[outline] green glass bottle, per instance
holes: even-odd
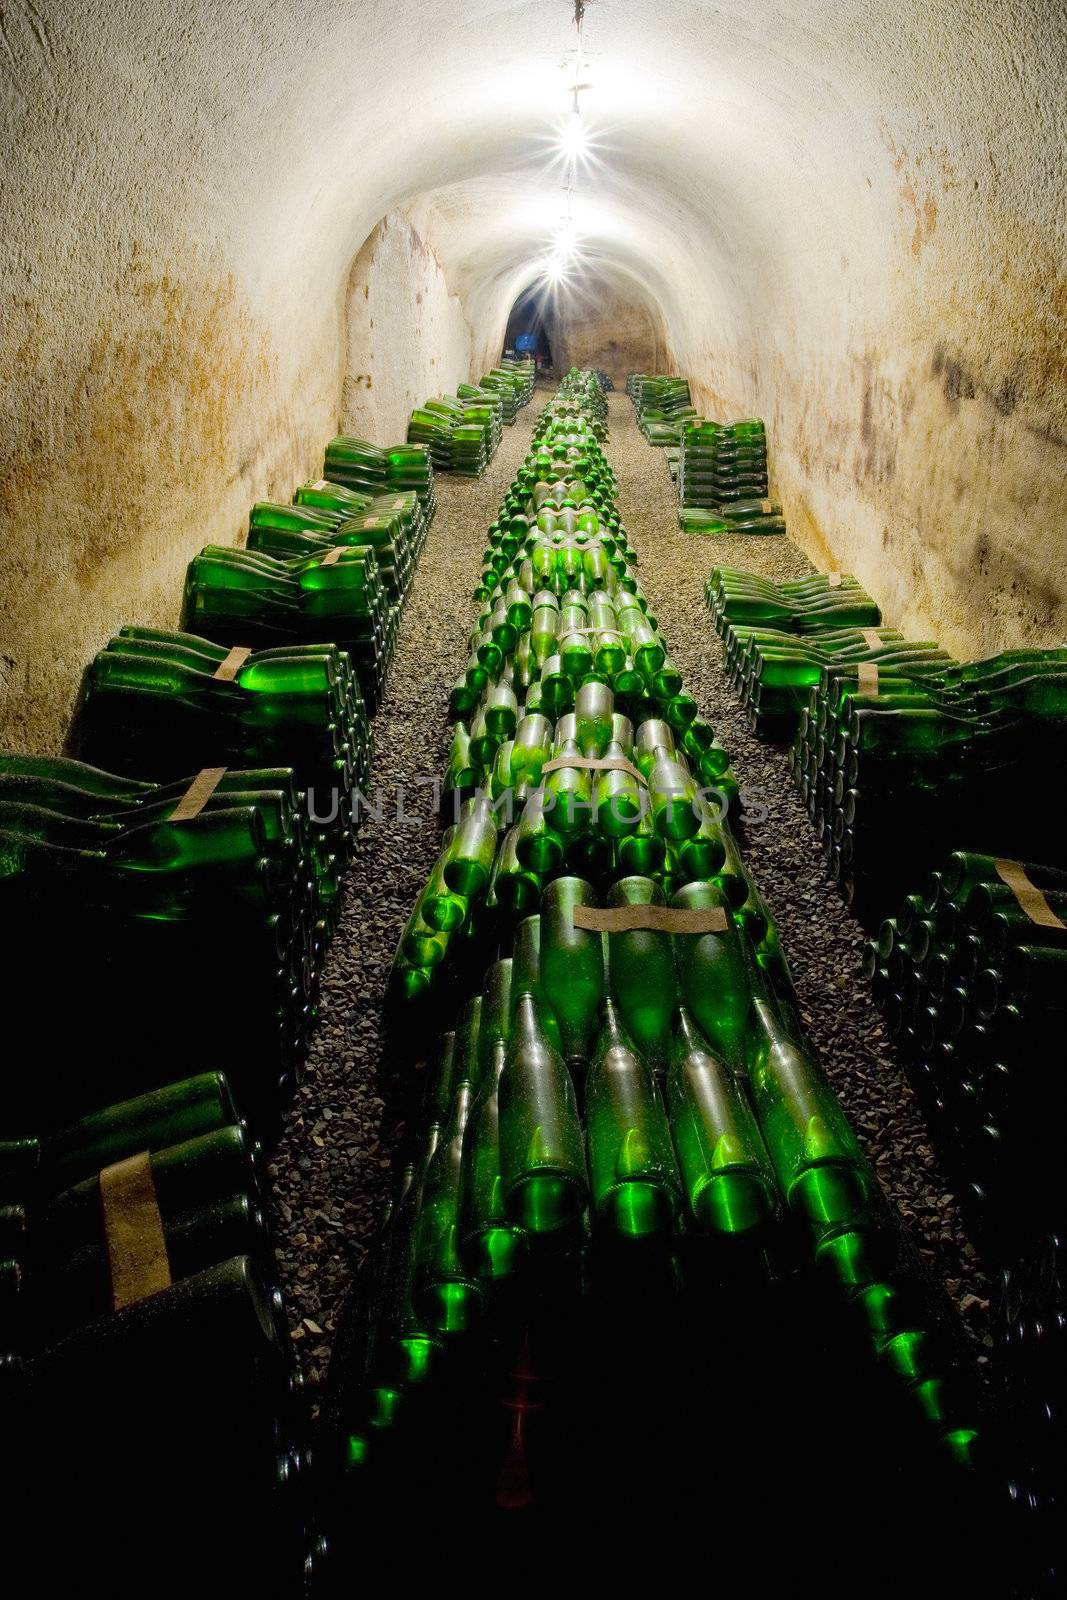
[[[669,1235],[678,1210],[679,1194],[678,1174],[665,1114],[652,1073],[633,1047],[612,1000],[605,998],[600,1007],[600,1031],[587,1079],[585,1097],[591,1195],[596,1222],[615,1238],[630,1240]]]
[[[672,1022],[676,1000],[677,979],[670,935],[654,929],[627,929],[605,934],[607,974],[610,991],[627,1031],[644,1060],[657,1072],[665,1068],[670,1047]],[[607,893],[608,907],[664,905],[664,893],[658,884],[646,876],[629,876],[618,880]]]
[[[454,1336],[468,1331],[480,1310],[481,1295],[478,1286],[464,1265],[460,1248],[460,1195],[462,1155],[472,1093],[472,1084],[465,1076],[456,1086],[450,1118],[425,1172],[415,1240],[415,1308],[441,1336]]]
[[[536,874],[523,867],[518,855],[519,823],[517,822],[506,832],[497,854],[486,904],[494,902],[510,924],[538,909],[541,895],[541,880]]]
[[[586,1199],[586,1180],[583,1141],[573,1084],[561,1055],[551,1045],[542,1026],[534,993],[527,989],[519,994],[515,1007],[512,1035],[499,1084],[499,1112],[501,1175],[508,1218],[535,1238],[574,1234],[579,1229]]]
[[[482,895],[487,888],[497,848],[497,821],[486,796],[477,796],[465,803],[443,869],[444,881],[455,893],[469,899]]]
[[[535,788],[529,794],[519,820],[516,842],[516,853],[519,862],[525,870],[544,878],[559,870],[562,864],[564,851],[563,839],[554,826],[554,808],[547,804],[544,790]]]
[[[430,928],[439,932],[449,933],[462,926],[468,917],[469,900],[449,887],[444,877],[456,831],[455,827],[447,828],[442,840],[442,849],[420,897],[421,917]]]
[[[525,786],[531,790],[541,784],[542,768],[550,758],[552,739],[552,725],[547,716],[529,711],[519,721],[512,744],[511,765],[512,778],[516,786]]]
[[[637,824],[631,832],[617,839],[616,853],[618,873],[624,876],[655,877],[662,874],[666,862],[667,848],[666,842],[653,827],[650,810],[646,804],[641,810]]]
[[[401,937],[398,952],[410,966],[426,969],[435,968],[445,961],[449,948],[450,934],[431,925],[422,914],[428,892],[437,901],[437,886],[432,877],[417,900]]]
[[[593,825],[593,792],[590,771],[581,765],[582,757],[575,735],[576,728],[573,716],[567,715],[557,725],[552,760],[564,763],[547,774],[544,785],[546,802],[551,808],[552,826],[557,833],[565,837],[589,831]]]
[[[740,932],[734,923],[721,891],[712,883],[692,882],[677,890],[669,902],[674,907],[703,911],[722,910],[728,922],[724,932],[672,935],[681,999],[716,1054],[722,1057],[731,1071],[744,1071],[750,1004],[755,979],[754,966]]]
[[[772,1218],[776,1203],[776,1188],[773,1169],[754,1117],[738,1079],[710,1049],[688,1011],[678,1007],[666,1089],[672,1132],[692,1216],[705,1228],[717,1234],[746,1234]]]
[[[42,1138],[0,1141],[0,1192],[8,1193],[32,1181],[53,1193],[70,1186],[112,1164],[139,1152],[185,1142],[206,1133],[240,1122],[226,1078],[219,1072],[207,1072],[179,1081],[93,1113]]]
[[[605,755],[613,736],[614,696],[610,687],[596,682],[586,682],[581,684],[576,693],[574,713],[578,746],[584,756],[596,758]]]
[[[872,1191],[874,1181],[854,1133],[834,1093],[796,1025],[787,1028],[778,1007],[767,997],[757,995],[752,1002],[749,1073],[757,1115],[782,1191],[791,1207],[816,1224],[843,1223],[860,1217]]]
[[[483,1285],[509,1277],[515,1270],[522,1252],[522,1234],[508,1219],[504,1202],[500,1168],[499,1125],[499,1080],[505,1064],[511,1028],[512,959],[503,959],[490,966],[483,992],[477,1052],[478,1080],[467,1123],[461,1171],[459,1220],[461,1253],[467,1268]]]
[[[678,841],[690,838],[699,831],[701,824],[697,801],[697,787],[682,758],[658,748],[648,773],[648,790],[654,826],[665,839]]]
[[[595,906],[596,898],[590,885],[575,876],[557,878],[544,889],[541,907],[540,965],[542,992],[558,1023],[563,1053],[572,1074],[581,1070],[589,1058],[594,1040],[599,1009],[605,992],[605,982],[602,935],[574,926],[573,915],[576,906]]]

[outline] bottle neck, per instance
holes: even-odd
[[[680,1004],[675,1010],[674,1031],[677,1043],[682,1052],[687,1054],[697,1050],[708,1051],[708,1046],[687,1009]]]
[[[611,996],[606,996],[601,1000],[599,1009],[600,1043],[602,1048],[626,1047],[628,1042],[617,1006]]]

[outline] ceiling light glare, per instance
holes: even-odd
[[[561,139],[561,152],[566,162],[571,163],[582,160],[587,154],[589,141],[577,104],[569,116],[563,128]]]

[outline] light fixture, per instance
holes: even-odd
[[[578,104],[577,91],[575,91],[573,108],[564,126],[561,138],[561,153],[569,166],[585,158],[588,152],[588,137],[582,119]]]
[[[582,119],[578,91],[587,86],[582,81],[582,35],[585,7],[584,0],[575,0],[574,19],[578,35],[571,111],[561,131],[559,147],[565,170],[564,189],[566,196],[566,212],[560,219],[550,250],[540,265],[540,274],[547,285],[554,289],[564,284],[568,273],[580,256],[572,210],[576,170],[588,155],[590,147],[588,136]]]

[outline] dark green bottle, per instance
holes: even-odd
[[[623,1029],[618,1011],[610,998],[600,1006],[600,1031],[586,1081],[585,1102],[592,1204],[597,1224],[619,1239],[639,1239],[670,1234],[679,1205],[679,1181],[667,1121],[653,1075]]]
[[[586,1179],[583,1141],[573,1084],[561,1055],[551,1045],[540,1022],[535,995],[528,990],[519,994],[515,1007],[512,1035],[499,1085],[501,1175],[508,1218],[536,1238],[574,1234],[579,1229],[586,1200]]]
[[[556,878],[543,892],[541,910],[540,965],[542,991],[557,1020],[564,1057],[573,1073],[588,1061],[595,1036],[599,1009],[605,992],[605,983],[602,935],[574,926],[574,908],[595,906],[596,900],[590,884],[576,877]]]
[[[758,1120],[775,1168],[779,1185],[790,1206],[816,1224],[848,1222],[860,1216],[872,1191],[873,1178],[855,1135],[831,1087],[797,1027],[786,1027],[779,1009],[767,996],[757,995],[752,1002],[749,1073]]]
[[[723,910],[727,924],[724,931],[701,934],[680,934],[672,936],[681,1000],[714,1051],[732,1071],[743,1072],[755,966],[747,952],[745,941],[734,923],[723,894],[713,883],[691,882],[672,895],[670,905],[691,910],[708,911]]]
[[[738,1079],[710,1049],[686,1008],[678,1007],[666,1090],[672,1131],[690,1211],[701,1226],[716,1234],[746,1234],[772,1218],[776,1203],[776,1187],[773,1169],[754,1117]]]
[[[670,934],[652,929],[612,931],[605,935],[609,989],[625,1026],[640,1054],[655,1071],[665,1069],[671,1042],[672,1021],[676,1000],[677,978]],[[617,881],[607,893],[608,907],[663,905],[666,900],[659,885],[644,876],[628,876]]]

